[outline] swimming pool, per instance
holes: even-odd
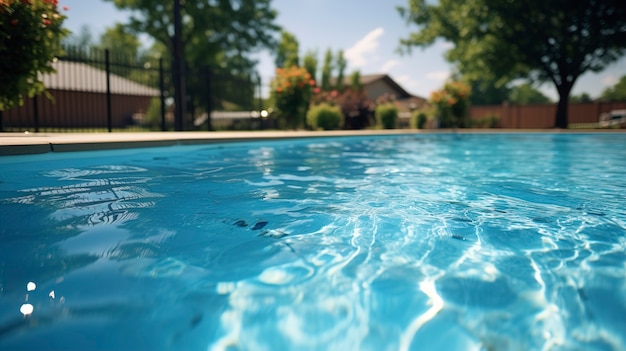
[[[0,349],[67,350],[626,350],[626,134],[439,134],[329,138],[16,156],[0,157]]]

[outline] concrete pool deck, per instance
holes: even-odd
[[[573,130],[550,129],[546,130],[496,129],[463,129],[453,130],[445,129],[427,130],[405,129],[395,129],[393,130],[324,131],[261,131],[239,132],[151,132],[129,133],[0,133],[0,156],[11,155],[38,154],[52,152],[86,151],[95,150],[182,145],[220,143],[225,142],[250,141],[345,136],[401,135],[406,134],[483,133],[621,133],[626,135],[626,129],[582,130],[577,129]]]

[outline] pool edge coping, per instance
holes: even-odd
[[[89,151],[182,145],[189,145],[269,140],[281,140],[328,137],[429,134],[510,134],[523,133],[546,134],[579,134],[583,133],[604,134],[626,134],[626,129],[608,129],[604,130],[590,129],[534,129],[530,130],[522,129],[449,129],[424,130],[416,129],[393,129],[391,130],[324,131],[257,131],[235,132],[149,132],[127,133],[0,133],[0,156],[8,156],[38,154],[53,152]]]

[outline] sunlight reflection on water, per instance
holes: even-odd
[[[62,168],[53,160],[30,165],[26,171],[0,164],[0,199],[3,243],[1,253],[0,347],[4,348],[49,346],[58,349],[66,336],[80,331],[86,340],[107,338],[104,346],[77,343],[75,348],[101,348],[229,350],[297,349],[302,350],[527,349],[597,350],[626,348],[626,208],[623,196],[626,165],[626,139],[619,135],[448,135],[334,139],[322,140],[153,149],[65,160]],[[38,284],[24,302],[24,285],[30,279]]]

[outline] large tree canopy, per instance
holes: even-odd
[[[512,87],[508,97],[508,101],[514,104],[522,105],[535,104],[546,104],[551,102],[550,98],[544,95],[543,93],[536,89],[530,84],[526,83]]]
[[[185,54],[187,65],[194,66],[209,65],[214,68],[236,72],[250,72],[256,63],[246,55],[263,48],[273,48],[275,44],[274,34],[280,29],[274,22],[277,14],[270,6],[271,0],[187,0],[182,3],[182,40],[185,44]],[[117,8],[131,11],[129,27],[140,33],[145,33],[164,45],[172,52],[174,47],[174,0],[105,0],[115,4]]]
[[[626,49],[626,7],[623,0],[469,0],[462,2],[451,0],[441,0],[434,6],[425,0],[409,0],[409,8],[399,8],[400,14],[410,22],[419,25],[419,31],[402,40],[403,47],[424,47],[432,44],[439,38],[453,43],[454,47],[447,52],[446,58],[459,65],[459,71],[476,79],[496,80],[503,84],[517,78],[529,78],[540,81],[551,81],[555,86],[559,96],[555,127],[567,128],[567,105],[570,92],[578,77],[588,71],[598,72],[622,56]]]

